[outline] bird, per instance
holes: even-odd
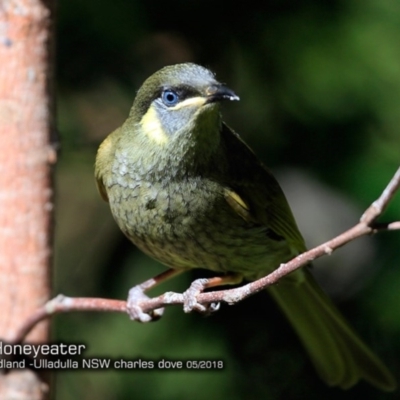
[[[259,279],[307,249],[285,196],[277,180],[236,132],[223,122],[220,108],[221,102],[240,100],[236,93],[217,80],[215,74],[207,68],[193,63],[182,63],[163,67],[145,80],[137,93],[128,117],[121,127],[112,132],[99,146],[95,163],[95,177],[100,194],[109,204],[112,215],[122,232],[142,251],[168,267],[167,271],[131,289],[126,306],[132,319],[146,322],[160,316],[163,311],[155,310],[152,314],[144,313],[140,307],[140,300],[148,296],[144,293],[161,282],[182,272],[197,268],[209,269],[216,277],[203,280],[201,289],[188,290],[184,305],[185,311],[198,310],[205,311],[205,307],[196,303],[195,295],[202,289],[223,284],[232,284]],[[309,268],[302,268],[284,277],[278,284],[269,286],[267,290],[285,315],[297,334],[321,379],[328,385],[348,389],[362,379],[384,392],[395,390],[396,382],[390,371],[348,324],[333,303],[314,280]]]

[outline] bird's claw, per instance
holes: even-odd
[[[205,315],[209,315],[219,310],[220,306],[220,302],[207,304],[206,305],[200,304],[197,300],[197,296],[204,291],[204,289],[207,287],[208,279],[198,279],[192,282],[190,286],[183,294],[184,301],[183,308],[185,313],[189,313],[193,311],[196,311]]]
[[[219,302],[212,302],[214,303],[210,303],[207,305],[207,309],[204,315],[207,316],[211,315],[213,313],[217,312],[220,308],[221,303]]]
[[[143,291],[143,290],[139,285],[130,289],[127,301],[127,312],[129,316],[132,320],[138,321],[144,323],[158,320],[163,314],[164,308],[155,309],[149,313],[144,313],[140,304],[142,302],[150,299]]]

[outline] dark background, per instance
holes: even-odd
[[[356,223],[363,211],[380,193],[399,165],[400,156],[400,3],[394,0],[298,1],[248,1],[237,4],[220,0],[123,1],[119,0],[61,0],[58,6],[57,37],[58,126],[62,140],[61,159],[57,173],[56,257],[55,292],[75,296],[93,296],[125,298],[130,287],[162,271],[164,267],[142,255],[118,230],[105,203],[98,197],[93,178],[93,165],[98,144],[126,119],[136,91],[144,80],[163,65],[193,60],[216,71],[218,79],[234,89],[242,101],[224,105],[224,118],[256,151],[282,183],[309,246],[323,242]],[[57,316],[53,338],[67,342],[85,342],[88,347],[87,356],[150,360],[222,359],[227,367],[222,371],[101,371],[59,372],[56,379],[58,399],[210,399],[396,399],[399,393],[384,394],[362,382],[350,391],[329,388],[320,381],[293,331],[265,292],[232,307],[224,306],[220,312],[210,318],[183,314],[181,307],[170,307],[161,321],[145,325],[132,322],[123,314],[85,313]],[[343,312],[367,343],[379,354],[396,376],[400,378],[400,262],[399,233],[393,232],[358,241],[315,264],[314,269]],[[195,277],[205,276],[202,270],[165,283],[159,291],[183,291]],[[388,221],[400,218],[400,196],[396,197],[383,218]]]

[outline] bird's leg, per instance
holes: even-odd
[[[151,313],[147,313],[143,312],[140,303],[144,301],[149,299],[145,292],[155,287],[162,282],[179,274],[184,271],[182,270],[168,269],[168,270],[140,284],[135,286],[130,289],[127,301],[127,312],[131,319],[141,322],[148,322],[156,320],[160,318],[164,312],[164,308],[160,308],[152,311]]]
[[[194,310],[203,313],[208,314],[218,310],[220,305],[219,303],[212,303],[206,306],[199,303],[196,298],[198,294],[202,293],[205,289],[218,286],[227,285],[231,285],[240,283],[243,279],[242,275],[238,274],[231,274],[220,277],[206,278],[198,279],[192,282],[189,288],[183,293],[184,299],[184,312],[187,313],[191,312]]]

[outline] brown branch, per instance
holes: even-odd
[[[370,207],[365,211],[360,220],[360,222],[369,225],[371,225],[377,217],[381,215],[388,205],[391,200],[394,196],[396,191],[399,189],[400,183],[400,168],[399,168],[378,199],[372,203]]]
[[[119,312],[126,312],[126,301],[109,299],[95,298],[72,298],[60,294],[48,302],[42,307],[38,309],[26,319],[14,336],[10,341],[12,343],[20,343],[36,324],[52,315],[59,313],[64,313],[78,311],[96,311]]]
[[[230,304],[236,303],[260,291],[273,284],[286,275],[322,256],[329,255],[335,250],[359,237],[383,231],[400,230],[400,221],[389,223],[377,223],[376,219],[382,214],[400,186],[400,167],[385,189],[377,200],[372,203],[362,216],[359,223],[350,229],[336,237],[314,248],[299,255],[290,261],[281,265],[270,274],[258,280],[238,288],[202,293],[197,296],[198,303],[205,304],[223,302]],[[126,312],[126,301],[96,298],[71,298],[60,295],[47,303],[28,318],[16,334],[12,341],[17,342],[21,341],[38,322],[54,314],[77,311],[95,311]],[[183,304],[184,300],[183,294],[167,292],[159,296],[151,299],[145,300],[140,304],[143,311],[147,313],[159,308],[170,305]]]

